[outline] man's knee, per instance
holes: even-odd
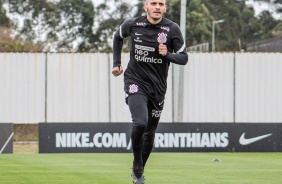
[[[144,141],[151,142],[153,142],[155,137],[155,130],[148,130],[150,131],[146,131],[144,135]]]
[[[140,122],[142,123],[138,122],[133,122],[132,127],[132,131],[139,132],[145,132],[145,131],[147,127],[145,122]]]

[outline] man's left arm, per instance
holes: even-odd
[[[174,52],[174,53],[167,52],[166,59],[168,59],[170,62],[181,65],[186,65],[188,61],[188,55],[186,49],[186,45],[183,38],[181,31],[178,25],[175,24],[170,31],[172,31],[173,35],[172,36],[172,48]]]

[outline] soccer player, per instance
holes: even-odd
[[[179,27],[177,24],[163,17],[166,10],[166,0],[145,0],[144,3],[145,16],[138,17],[125,20],[118,30],[114,33],[113,48],[113,65],[112,74],[117,77],[123,73],[123,68],[121,65],[121,55],[123,44],[123,38],[127,37],[131,37],[131,41],[130,60],[124,73],[124,87],[126,102],[129,107],[133,121],[131,135],[133,155],[133,160],[132,177],[133,183],[140,184],[144,183],[144,168],[151,152],[154,144],[155,131],[159,122],[163,108],[165,96],[167,88],[167,82],[168,70],[171,63],[182,65],[188,64],[188,56],[185,43]]]

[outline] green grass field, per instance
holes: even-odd
[[[241,184],[277,184],[282,182],[282,153],[152,153],[145,170],[146,184]],[[130,176],[131,172],[132,154],[4,154],[0,156],[0,183],[3,184],[131,184]],[[211,162],[215,158],[219,158],[222,162]]]

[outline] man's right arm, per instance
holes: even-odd
[[[121,64],[121,55],[123,44],[123,38],[121,38],[118,32],[120,31],[118,29],[114,35],[113,44],[113,67],[119,67]]]
[[[114,34],[113,47],[113,66],[112,73],[114,76],[118,76],[122,74],[123,73],[123,69],[121,65],[121,55],[123,43],[123,38],[120,37],[118,32],[119,30]]]
[[[113,44],[113,67],[117,67],[121,66],[121,55],[123,44],[123,38],[129,36],[130,29],[133,19],[127,19],[120,27],[115,33],[114,35]]]

